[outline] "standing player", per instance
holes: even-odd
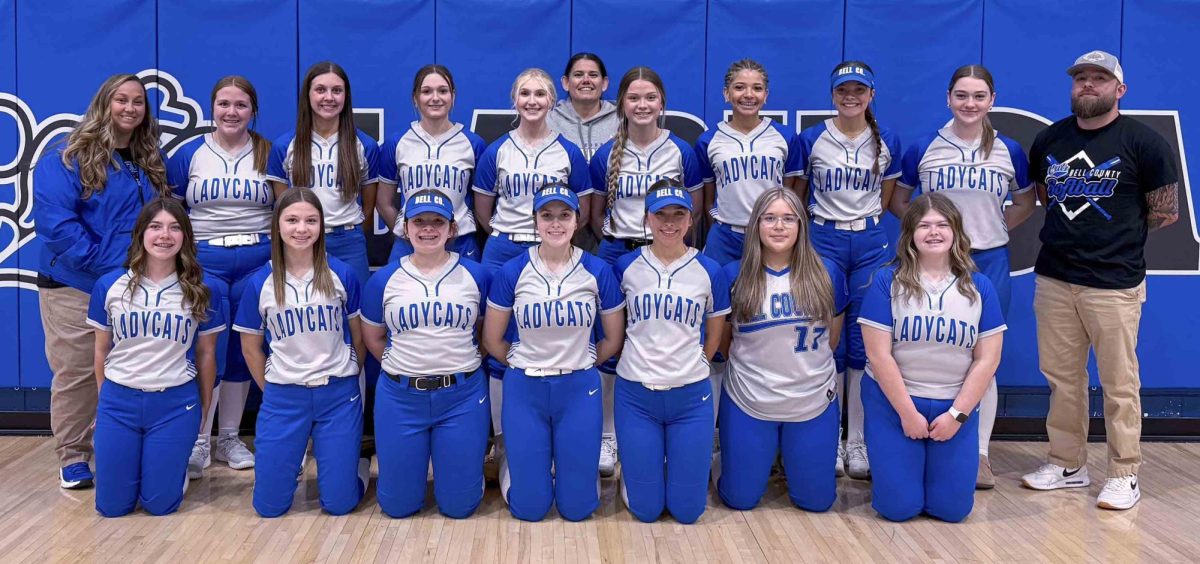
[[[848,437],[845,449],[840,447],[835,473],[842,475],[845,460],[851,478],[866,479],[869,475],[869,464],[863,439],[863,414],[859,391],[866,360],[857,318],[864,291],[872,274],[889,259],[887,234],[880,224],[880,216],[888,207],[900,170],[900,145],[896,135],[878,124],[871,107],[876,92],[872,68],[860,61],[845,61],[836,66],[831,75],[832,100],[837,115],[800,133],[801,152],[807,159],[802,175],[797,178],[796,189],[802,200],[807,202],[812,223],[811,240],[818,253],[835,264],[848,283],[850,298],[841,346],[835,353],[838,366],[838,394],[847,410]],[[845,394],[841,393],[844,375],[846,379]]]
[[[773,463],[781,454],[791,502],[808,511],[826,511],[836,499],[835,463],[838,449],[840,412],[836,394],[834,357],[847,300],[844,277],[833,262],[820,257],[809,242],[802,200],[790,189],[774,188],[759,196],[751,212],[745,258],[725,266],[725,274],[732,284],[732,338],[729,348],[729,372],[720,406],[721,469],[716,489],[725,505],[742,511],[754,508],[765,492]]]
[[[449,120],[456,94],[454,80],[449,70],[442,65],[430,64],[418,70],[413,80],[412,100],[420,116],[419,120],[412,122],[406,131],[388,139],[381,149],[379,164],[380,183],[376,203],[377,209],[387,225],[396,235],[388,263],[393,263],[413,252],[413,243],[405,238],[403,222],[397,220],[396,196],[398,190],[402,202],[416,192],[432,189],[442,193],[452,202],[455,216],[456,236],[450,243],[452,250],[461,256],[476,261],[480,259],[473,208],[471,181],[478,158],[485,148],[484,140],[460,124]]]
[[[369,461],[358,458],[363,424],[362,394],[357,381],[364,352],[360,329],[359,283],[350,265],[326,254],[324,213],[319,197],[307,188],[292,188],[278,199],[271,227],[272,261],[251,274],[241,300],[234,329],[242,334],[242,349],[253,378],[264,392],[257,423],[254,508],[261,517],[278,517],[290,509],[308,440],[312,439],[317,465],[321,507],[330,514],[339,515],[352,511],[362,498],[369,479]],[[264,336],[269,346],[269,357],[263,354]]]
[[[308,70],[299,93],[296,129],[276,139],[270,157],[267,176],[280,191],[289,186],[310,188],[320,199],[326,215],[328,253],[349,265],[362,284],[370,275],[365,239],[373,227],[363,210],[375,210],[378,157],[377,143],[354,125],[350,82],[344,70],[335,63],[326,61],[315,64]]]
[[[560,182],[543,187],[535,196],[533,205],[540,243],[505,264],[491,283],[483,336],[487,352],[508,365],[504,380],[503,426],[517,439],[508,443],[507,469],[501,477],[501,488],[513,516],[521,520],[540,521],[554,503],[563,518],[575,522],[586,518],[599,506],[598,463],[602,423],[601,380],[595,366],[613,356],[621,348],[625,302],[609,265],[571,244],[580,213],[579,197],[573,189]],[[597,323],[602,324],[604,338],[595,343]]]
[[[476,217],[484,231],[490,233],[480,261],[487,272],[494,275],[507,261],[525,252],[539,241],[532,205],[534,195],[541,187],[555,182],[562,183],[578,194],[581,208],[577,229],[582,228],[588,216],[591,188],[586,159],[576,145],[551,130],[547,123],[547,116],[555,101],[556,88],[547,72],[532,67],[519,74],[512,86],[511,97],[518,115],[518,126],[488,146],[478,162],[473,184]],[[494,358],[487,361],[492,407],[492,422],[497,446],[495,456],[503,466],[503,427],[499,409],[502,404],[504,366]]]
[[[218,287],[225,318],[233,318],[248,275],[270,259],[269,229],[275,194],[265,174],[272,144],[249,127],[258,119],[257,91],[245,77],[230,75],[217,81],[211,93],[212,114],[215,130],[182,146],[167,163],[167,176],[175,194],[186,203],[198,243],[198,260]],[[189,478],[199,478],[213,457],[238,470],[254,467],[254,456],[237,436],[250,385],[250,376],[241,353],[240,338],[230,339],[231,330],[221,332],[218,341],[219,370],[215,397],[204,417],[188,465]],[[210,439],[215,409],[221,404],[217,448],[210,458]]]
[[[477,337],[489,280],[480,265],[446,249],[447,242],[457,235],[454,200],[437,190],[423,190],[406,197],[404,230],[415,251],[373,274],[362,295],[365,345],[381,363],[384,374],[375,397],[375,424],[379,464],[377,495],[381,509],[391,517],[405,517],[419,512],[424,504],[428,466],[432,457],[434,472],[434,491],[440,513],[456,519],[472,515],[482,500],[484,488],[482,461],[487,445],[490,407]]]
[[[157,198],[145,206],[137,218],[125,268],[100,277],[92,293],[87,323],[95,327],[96,383],[100,390],[95,437],[97,480],[96,509],[105,518],[130,514],[139,502],[150,514],[163,515],[174,512],[181,504],[187,483],[188,454],[194,441],[194,433],[211,399],[216,372],[215,350],[218,333],[224,332],[221,285],[201,273],[190,223],[183,207],[177,200]]]
[[[867,449],[877,463],[872,470],[872,505],[885,519],[902,522],[924,513],[942,521],[959,522],[968,517],[973,505],[978,460],[976,456],[978,417],[973,416],[1000,360],[1005,325],[996,293],[988,277],[975,271],[963,217],[948,196],[939,192],[924,195],[913,201],[902,218],[896,260],[873,277],[859,317],[869,360],[862,386]]]
[[[34,168],[33,213],[37,237],[47,249],[40,253],[37,285],[47,359],[53,374],[50,405],[52,430],[60,466],[60,488],[79,489],[91,487],[95,479],[89,466],[98,394],[94,369],[95,341],[93,328],[87,322],[89,295],[101,275],[121,266],[130,245],[130,232],[144,203],[169,191],[159,140],[159,131],[152,113],[146,111],[146,91],[137,76],[122,73],[108,78],[96,92],[78,126],[67,136],[64,146],[46,152]]]
[[[654,184],[647,195],[644,218],[654,242],[618,258],[615,272],[627,304],[626,343],[617,368],[615,413],[617,434],[627,448],[622,452],[622,492],[626,505],[638,520],[655,522],[666,508],[680,523],[694,523],[705,509],[711,460],[713,416],[708,364],[720,344],[729,307],[729,286],[719,264],[684,243],[692,223],[693,197],[676,180],[664,179]]]
[[[612,265],[623,255],[650,242],[652,235],[646,228],[646,194],[650,186],[664,179],[688,188],[694,201],[690,209],[699,209],[701,201],[702,174],[692,148],[661,126],[665,103],[665,92],[660,76],[648,67],[636,67],[625,74],[620,83],[618,98],[621,108],[616,138],[600,147],[590,163],[592,185],[598,192],[592,196],[591,227],[601,239],[598,256]],[[617,455],[617,444],[613,422],[613,390],[616,366],[614,361],[601,367],[604,388],[605,420],[600,462],[601,475],[608,476],[614,474]]]
[[[569,97],[556,103],[548,118],[549,127],[579,147],[586,159],[590,160],[601,145],[614,137],[618,126],[618,113],[615,103],[601,99],[610,84],[604,63],[597,54],[581,52],[570,57],[561,80],[562,87]]]
[[[996,98],[992,74],[981,65],[967,65],[955,70],[948,87],[947,102],[953,113],[952,124],[920,138],[906,150],[902,163],[903,174],[892,202],[892,212],[901,218],[913,193],[943,192],[962,213],[964,228],[970,239],[973,261],[996,289],[1002,315],[1006,315],[1012,297],[1008,249],[1009,232],[1027,219],[1034,212],[1036,195],[1028,178],[1028,163],[1025,153],[1017,142],[995,131],[987,115]],[[985,490],[994,487],[994,478],[988,457],[988,446],[997,411],[996,381],[993,377],[980,405],[979,432],[979,473],[976,486]],[[1011,194],[1012,204],[1006,207],[1005,202]]]

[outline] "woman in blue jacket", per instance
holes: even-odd
[[[125,259],[137,215],[146,203],[168,191],[156,120],[148,110],[146,90],[136,75],[120,74],[108,78],[99,88],[81,121],[61,146],[48,152],[35,166],[33,190],[36,234],[46,247],[39,257],[39,299],[48,362],[53,373],[51,403],[51,426],[60,463],[60,487],[73,490],[92,486],[92,433],[97,404],[97,385],[94,369],[94,333],[86,321],[90,293],[100,275],[119,267]]]

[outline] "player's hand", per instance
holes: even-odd
[[[925,417],[918,412],[914,412],[910,415],[901,418],[903,430],[906,437],[915,440],[921,440],[929,437],[929,424]]]
[[[936,441],[947,441],[953,438],[962,425],[961,423],[951,416],[949,412],[945,412],[937,417],[929,427],[929,437]]]

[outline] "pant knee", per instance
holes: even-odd
[[[279,517],[287,513],[290,509],[290,504],[282,507],[263,504],[256,501],[253,504],[254,509],[259,516],[263,518],[274,518]]]
[[[914,496],[908,496],[904,499],[890,498],[873,494],[874,498],[872,502],[872,507],[885,519],[895,522],[901,522],[909,520],[919,515],[923,509],[923,505],[922,500],[918,499]]]
[[[743,511],[750,510],[756,507],[761,497],[731,492],[726,488],[721,487],[721,481],[718,481],[718,495],[724,504],[732,509]]]
[[[549,511],[549,505],[542,507],[524,508],[510,503],[509,507],[510,513],[513,517],[519,520],[533,522],[539,522],[543,520]]]
[[[121,517],[133,512],[136,506],[135,504],[123,504],[102,502],[98,500],[95,505],[96,510],[101,516],[109,518]]]
[[[801,496],[789,496],[795,506],[806,511],[819,513],[828,511],[832,506],[836,500],[836,491],[819,495]]]
[[[652,523],[657,521],[661,516],[664,509],[664,504],[660,503],[640,503],[630,500],[628,507],[630,514],[634,516],[638,521],[645,523]]]
[[[673,504],[668,507],[668,511],[675,520],[682,524],[694,524],[701,516],[705,510],[705,505],[702,503],[698,505],[692,504]]]
[[[939,520],[951,523],[957,523],[967,519],[973,508],[973,498],[965,501],[934,503],[925,507],[925,513]]]
[[[353,511],[358,505],[361,500],[361,494],[352,498],[324,501],[321,502],[322,508],[325,512],[331,515],[338,516],[347,514]]]
[[[559,515],[564,519],[571,522],[577,522],[582,521],[590,517],[596,508],[567,508],[559,507]]]
[[[439,512],[446,517],[454,519],[464,519],[473,515],[478,508],[482,500],[482,492],[478,497],[469,500],[448,502],[446,503],[439,502],[438,505]]]
[[[394,518],[406,518],[415,515],[421,511],[423,503],[402,502],[393,500],[386,500],[380,496],[378,503],[382,512],[389,517]]]
[[[143,503],[143,509],[148,513],[155,516],[161,516],[171,514],[177,511],[181,504],[182,500],[181,499],[170,502],[159,502],[155,501]]]

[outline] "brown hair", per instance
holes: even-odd
[[[963,65],[954,71],[948,86],[947,95],[952,94],[955,85],[960,79],[969,77],[979,79],[985,82],[990,92],[994,97],[995,92],[994,81],[991,73],[983,65]],[[987,112],[985,112],[982,119],[983,130],[980,148],[982,149],[985,158],[989,157],[992,149],[996,135]]]
[[[171,197],[160,197],[152,200],[142,208],[135,222],[132,238],[125,265],[132,273],[125,291],[131,300],[142,283],[147,258],[144,240],[145,233],[156,216],[163,211],[168,212],[180,226],[183,234],[182,246],[175,258],[175,269],[184,299],[184,307],[190,310],[192,317],[199,322],[207,320],[211,294],[203,279],[203,272],[197,257],[197,249],[193,230],[186,211],[178,199]]]
[[[273,287],[277,305],[284,306],[286,302],[286,256],[283,239],[280,233],[280,223],[283,212],[292,205],[299,203],[307,203],[316,208],[320,222],[316,240],[312,248],[314,276],[313,287],[327,297],[333,297],[336,292],[332,274],[328,266],[325,238],[325,223],[323,209],[319,199],[311,189],[300,187],[289,188],[277,201],[271,224],[271,263]]]
[[[618,110],[618,127],[614,139],[608,162],[608,171],[605,180],[607,191],[606,206],[610,211],[614,205],[617,197],[617,182],[620,172],[622,158],[628,138],[628,119],[625,112],[624,104],[626,95],[633,82],[640,80],[648,81],[658,89],[661,101],[664,108],[666,104],[666,95],[661,77],[654,71],[648,67],[638,66],[627,72],[620,81],[617,98]]]
[[[880,171],[880,161],[882,157],[883,149],[883,145],[878,124],[871,105],[866,105],[864,116],[871,131],[872,135],[872,142],[874,143],[876,151],[876,158],[872,166],[872,173],[877,175]],[[871,67],[864,62],[855,60],[850,60],[843,62],[836,66],[832,74],[836,75],[839,70],[849,67],[861,67],[873,73]],[[897,159],[900,155],[891,155],[892,159]],[[873,86],[867,85],[873,92],[874,90]]]
[[[293,142],[293,161],[291,167],[292,186],[309,187],[312,183],[311,149],[313,122],[309,91],[315,78],[324,74],[333,73],[344,81],[344,104],[339,117],[338,132],[338,169],[340,192],[343,200],[349,201],[358,197],[362,179],[358,151],[357,129],[354,123],[350,81],[343,68],[331,61],[324,61],[313,65],[307,72],[298,96],[297,125]]]
[[[977,269],[971,255],[971,244],[969,236],[964,232],[962,215],[950,198],[941,193],[931,192],[915,198],[902,216],[896,256],[889,264],[897,264],[893,285],[893,294],[903,299],[919,299],[925,291],[921,283],[919,265],[919,254],[913,239],[916,228],[924,216],[932,210],[947,219],[954,237],[949,256],[951,273],[956,277],[958,291],[973,303],[978,295],[971,276]]]
[[[210,104],[214,109],[215,115],[215,104],[218,92],[224,87],[233,87],[242,91],[249,97],[252,113],[251,126],[247,128],[253,144],[254,161],[253,165],[255,172],[265,173],[271,149],[271,143],[252,128],[257,123],[259,108],[257,92],[248,79],[238,75],[228,75],[218,80],[211,91]]]
[[[447,67],[439,64],[427,64],[419,69],[414,76],[412,91],[412,99],[415,101],[421,90],[423,82],[428,76],[436,74],[441,77],[447,82],[451,95],[456,95],[456,88],[454,80],[451,73]]]

